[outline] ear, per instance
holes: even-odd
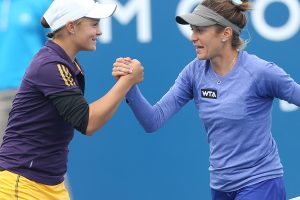
[[[75,23],[72,21],[68,22],[67,22],[65,26],[66,26],[67,31],[71,34],[75,34]]]
[[[225,27],[222,35],[222,42],[226,42],[226,41],[231,39],[233,34],[233,31],[231,27]]]

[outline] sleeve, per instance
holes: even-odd
[[[165,95],[153,106],[148,102],[139,90],[138,86],[134,86],[128,93],[126,96],[126,100],[128,104],[134,113],[137,119],[146,132],[153,132],[160,128],[170,118],[184,106],[187,102],[193,98],[192,86],[190,82],[189,83],[189,78],[187,69],[185,69],[178,77],[175,82],[175,83]]]
[[[55,93],[72,90],[80,90],[79,86],[76,83],[70,71],[66,65],[59,63],[55,62],[51,62],[43,65],[38,68],[35,74],[32,79],[33,83],[38,90],[42,92],[45,96],[48,96]]]
[[[72,125],[75,129],[84,134],[86,133],[87,125],[88,127],[89,113],[89,106],[85,99],[84,98],[82,92],[79,90],[73,90],[75,91],[70,91],[62,92],[50,95],[49,99],[56,108],[59,113],[59,114],[64,120]]]
[[[293,80],[284,70],[273,63],[268,63],[257,78],[257,82],[258,90],[261,96],[274,98],[275,97],[293,104],[300,106],[300,85]]]

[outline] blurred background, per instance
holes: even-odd
[[[193,100],[189,103],[163,127],[157,132],[150,134],[145,133],[124,101],[110,122],[101,130],[91,137],[86,137],[77,132],[72,142],[70,148],[68,180],[73,200],[174,200],[210,200],[209,175],[209,149],[203,125],[199,118]],[[108,0],[98,2],[113,2],[118,4],[117,10],[113,17],[101,21],[102,36],[100,37],[96,52],[84,52],[79,54],[78,58],[86,73],[86,97],[90,103],[97,99],[108,91],[115,81],[111,76],[112,64],[116,58],[128,56],[139,59],[145,68],[145,80],[139,85],[147,99],[153,104],[161,98],[164,93],[168,91],[181,70],[196,56],[194,48],[189,39],[190,32],[189,27],[178,26],[175,21],[175,15],[191,12],[200,0],[174,0],[170,1],[148,0]],[[244,39],[250,40],[246,50],[266,60],[276,63],[300,83],[300,0],[253,0],[254,9],[248,14],[249,22],[242,35]],[[299,157],[300,125],[300,111],[298,107],[275,99],[273,107],[273,134],[278,146],[284,168],[287,197],[292,198],[300,195],[300,161]],[[13,35],[15,40],[20,39],[24,33],[18,30],[6,33],[2,27],[3,21],[1,17],[0,57],[2,61],[5,57],[6,48],[2,41],[3,35]],[[22,50],[24,54],[14,55],[15,60],[21,59],[27,50]],[[14,52],[20,48],[15,41]],[[3,5],[7,5],[8,0],[0,0]],[[31,29],[29,34],[34,34],[37,29]],[[39,5],[42,0],[35,1],[34,5]],[[0,16],[5,16],[2,7]],[[13,2],[26,0],[9,0]],[[2,74],[1,82],[5,81]],[[4,66],[0,65],[0,71]]]

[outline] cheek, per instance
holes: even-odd
[[[85,34],[81,34],[79,38],[78,38],[83,45],[86,45],[84,44],[88,42],[93,38],[93,34],[86,32],[83,33]]]
[[[86,31],[86,38],[88,38],[92,39],[92,38],[96,37],[96,33],[98,33],[93,29],[91,30]]]
[[[219,42],[219,38],[212,35],[207,35],[206,40],[205,38],[206,45],[211,46],[217,47],[220,46],[221,43]]]

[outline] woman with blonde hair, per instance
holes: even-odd
[[[73,137],[75,129],[86,135],[91,135],[105,124],[112,116],[131,86],[143,80],[143,67],[135,66],[124,72],[133,72],[128,76],[123,76],[116,83],[103,97],[89,105],[83,96],[85,84],[83,67],[78,63],[76,56],[79,51],[96,51],[96,42],[101,33],[98,20],[111,16],[117,7],[113,4],[102,4],[96,3],[92,0],[54,0],[44,15],[42,21],[43,27],[50,27],[52,32],[47,35],[51,38],[40,51],[36,54],[26,72],[13,103],[0,152],[0,199],[10,200],[70,200],[69,195],[64,185],[64,176],[67,170],[68,145]]]

